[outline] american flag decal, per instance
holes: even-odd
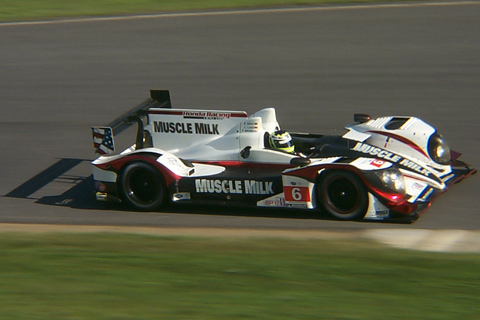
[[[102,155],[106,154],[110,154],[114,152],[114,148],[113,135],[112,128],[108,127],[92,127],[92,133],[95,151],[97,153]]]

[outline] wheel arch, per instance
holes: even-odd
[[[148,150],[144,149],[139,152],[133,152],[118,160],[113,164],[111,166],[117,174],[117,184],[119,178],[122,173],[129,165],[133,163],[142,162],[153,166],[156,170],[160,172],[167,186],[171,184],[176,178],[176,175],[162,163],[158,162],[158,158],[166,154],[158,150]]]
[[[363,183],[369,192],[370,190],[370,186],[369,182],[365,178],[361,170],[358,168],[354,166],[348,165],[336,165],[332,166],[326,166],[324,167],[320,170],[315,178],[315,189],[318,187],[319,183],[324,175],[333,172],[337,171],[339,172],[343,171],[350,172],[356,175]],[[313,190],[314,193],[317,190]]]
[[[320,170],[315,180],[313,194],[315,198],[317,208],[328,213],[335,218],[342,220],[358,220],[363,218],[367,214],[369,206],[369,185],[358,168],[346,165],[344,166],[339,166],[327,167]],[[331,204],[331,199],[325,194],[329,181],[325,180],[331,177],[335,177],[336,174],[343,179],[348,180],[352,178],[349,182],[357,194],[356,203],[344,213],[336,213],[334,207],[339,207]]]
[[[130,165],[138,163],[143,163],[151,166],[160,173],[165,183],[166,183],[164,174],[160,168],[160,167],[164,167],[162,165],[158,163],[157,164],[155,160],[151,161],[150,161],[143,159],[139,159],[133,158],[131,159],[130,159],[122,165],[122,167],[118,170],[117,175],[116,181],[118,186],[120,187],[119,185],[119,181],[121,177],[124,172]]]
[[[138,159],[133,158],[123,164],[118,172],[116,181],[117,193],[122,201],[123,202],[137,210],[142,211],[153,211],[161,207],[170,202],[170,194],[165,172],[167,169],[165,168],[154,160]],[[154,187],[154,193],[158,198],[151,200],[145,200],[135,194],[134,188],[130,183],[132,177],[136,174],[135,171],[148,177],[150,171],[151,179],[147,178],[145,184],[151,183]],[[133,172],[127,172],[127,170],[132,170]],[[151,201],[152,205],[149,204]]]

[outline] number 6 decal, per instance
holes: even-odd
[[[295,201],[304,202],[308,202],[310,201],[310,197],[309,188],[307,187],[296,187],[284,186],[284,190],[285,200],[288,201],[294,202]]]
[[[291,194],[293,199],[296,201],[300,201],[302,200],[302,196],[301,189],[297,187],[293,188],[292,189]]]

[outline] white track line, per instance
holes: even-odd
[[[348,5],[311,7],[291,8],[263,9],[246,9],[218,11],[196,12],[170,13],[146,14],[121,16],[101,17],[77,18],[52,20],[38,21],[10,22],[6,22],[0,23],[0,27],[15,26],[43,25],[48,24],[73,23],[90,22],[119,21],[166,18],[191,17],[213,16],[251,14],[280,13],[306,12],[321,11],[357,10],[362,9],[395,8],[428,7],[450,6],[469,5],[480,5],[480,1],[449,1],[445,2],[431,2],[409,3],[379,4],[368,4]]]

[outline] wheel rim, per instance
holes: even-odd
[[[348,214],[354,211],[358,208],[360,199],[360,194],[358,190],[354,184],[348,179],[343,177],[335,177],[327,185],[325,194],[326,198],[326,202],[330,208],[337,212],[341,214]]]
[[[159,189],[159,181],[155,178],[153,174],[147,170],[143,169],[137,169],[130,174],[128,186],[128,190],[127,195],[131,198],[136,202],[139,202],[143,204],[148,204],[152,203],[158,199]]]

